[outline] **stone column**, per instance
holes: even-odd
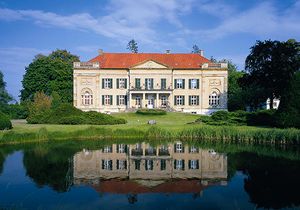
[[[132,96],[130,92],[128,94],[128,103],[127,108],[131,108],[131,102]]]
[[[141,107],[143,108],[147,107],[146,106],[145,107],[146,103],[145,93],[143,93],[143,97],[141,101],[142,101]]]
[[[158,108],[159,104],[159,93],[157,93],[156,96],[156,103],[154,104],[156,104],[155,108]]]

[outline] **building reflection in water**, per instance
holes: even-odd
[[[203,149],[197,147],[185,145],[180,142],[177,142],[172,144],[162,145],[154,147],[147,143],[141,143],[133,145],[119,144],[115,144],[107,146],[100,150],[92,151],[84,150],[74,155],[73,163],[74,165],[74,184],[90,184],[98,191],[102,193],[117,193],[126,194],[130,203],[136,202],[138,193],[192,193],[196,198],[206,186],[213,185],[227,185],[227,155],[216,153],[215,151]]]

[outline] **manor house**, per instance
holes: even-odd
[[[209,114],[218,110],[227,110],[227,85],[228,75],[226,62],[212,62],[203,56],[203,51],[198,54],[171,53],[168,51],[165,53],[106,53],[99,49],[99,55],[87,62],[74,62],[74,70],[73,74],[74,84],[74,106],[84,111],[94,111],[106,113],[116,112],[131,111],[141,108],[151,109],[156,108],[165,109],[168,111],[174,111],[201,114]]]

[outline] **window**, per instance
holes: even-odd
[[[112,95],[102,95],[102,105],[112,105],[113,104]]]
[[[189,169],[199,169],[199,160],[189,160]]]
[[[149,159],[145,160],[145,169],[146,171],[153,170],[153,164],[154,166],[153,161],[154,160],[150,160]]]
[[[107,79],[102,79],[102,88],[105,89],[111,89],[112,87],[112,79],[106,78]]]
[[[175,100],[174,98],[174,104],[177,105],[184,105],[184,96],[174,96]]]
[[[107,170],[112,170],[112,160],[110,160],[104,159],[106,160],[102,160],[102,169]]]
[[[141,104],[141,97],[137,96],[136,96],[135,100],[135,104],[136,106],[140,106]]]
[[[174,81],[175,87],[177,89],[184,89],[185,87],[185,80],[183,79],[175,79],[175,83]]]
[[[161,162],[160,167],[161,170],[166,170],[166,160],[163,159],[159,162]]]
[[[164,89],[162,90],[166,89],[166,79],[161,79],[161,89]]]
[[[124,144],[118,144],[117,147],[117,153],[125,153],[126,151],[126,145]]]
[[[180,159],[182,160],[174,160],[174,169],[179,170],[184,170],[184,160]]]
[[[190,146],[189,151],[191,153],[198,153],[198,148],[194,146]]]
[[[127,105],[127,99],[126,95],[117,95],[117,105]]]
[[[140,78],[136,78],[135,81],[135,88],[137,89],[141,89],[141,84],[140,86],[141,82],[140,84]]]
[[[103,153],[112,153],[112,146],[105,146],[103,149]]]
[[[192,95],[194,96],[189,96],[189,104],[190,106],[194,106],[199,105],[199,96],[198,96]]]
[[[151,78],[146,78],[145,81],[145,89],[149,90],[152,89],[153,89],[153,79]]]
[[[161,105],[162,107],[166,107],[167,105],[167,96],[163,95],[161,97]]]
[[[199,79],[189,79],[189,89],[199,89]]]
[[[127,88],[127,79],[125,78],[119,78],[121,79],[117,79],[117,89],[122,89]]]
[[[120,170],[126,170],[127,168],[127,161],[125,160],[117,160],[117,169]]]
[[[215,92],[212,92],[209,96],[209,105],[212,106],[218,106],[220,103],[220,98],[218,93],[214,91]]]
[[[175,145],[175,153],[183,153],[184,151],[184,150],[183,146],[181,142],[177,142]]]
[[[82,104],[85,105],[92,105],[93,103],[93,96],[89,91],[85,91],[84,94],[82,94],[81,98],[82,96]]]

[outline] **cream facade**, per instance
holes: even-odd
[[[227,96],[228,82],[227,63],[199,63],[198,67],[186,68],[176,67],[177,62],[171,66],[154,59],[145,60],[128,67],[103,67],[100,62],[75,62],[73,75],[74,81],[74,106],[84,111],[95,111],[105,113],[131,111],[141,108],[160,108],[172,111],[185,112],[199,114],[209,114],[218,110],[227,110]]]
[[[97,182],[100,179],[112,179],[117,178],[135,180],[156,180],[183,179],[190,179],[194,178],[209,182],[209,180],[221,180],[226,184],[227,176],[227,156],[224,154],[219,154],[212,150],[204,150],[198,147],[185,145],[181,142],[176,142],[173,144],[159,145],[154,147],[147,143],[133,144],[135,145],[118,144],[108,145],[100,150],[92,151],[84,150],[74,155],[73,160],[73,167],[74,183],[80,183],[88,180]]]

